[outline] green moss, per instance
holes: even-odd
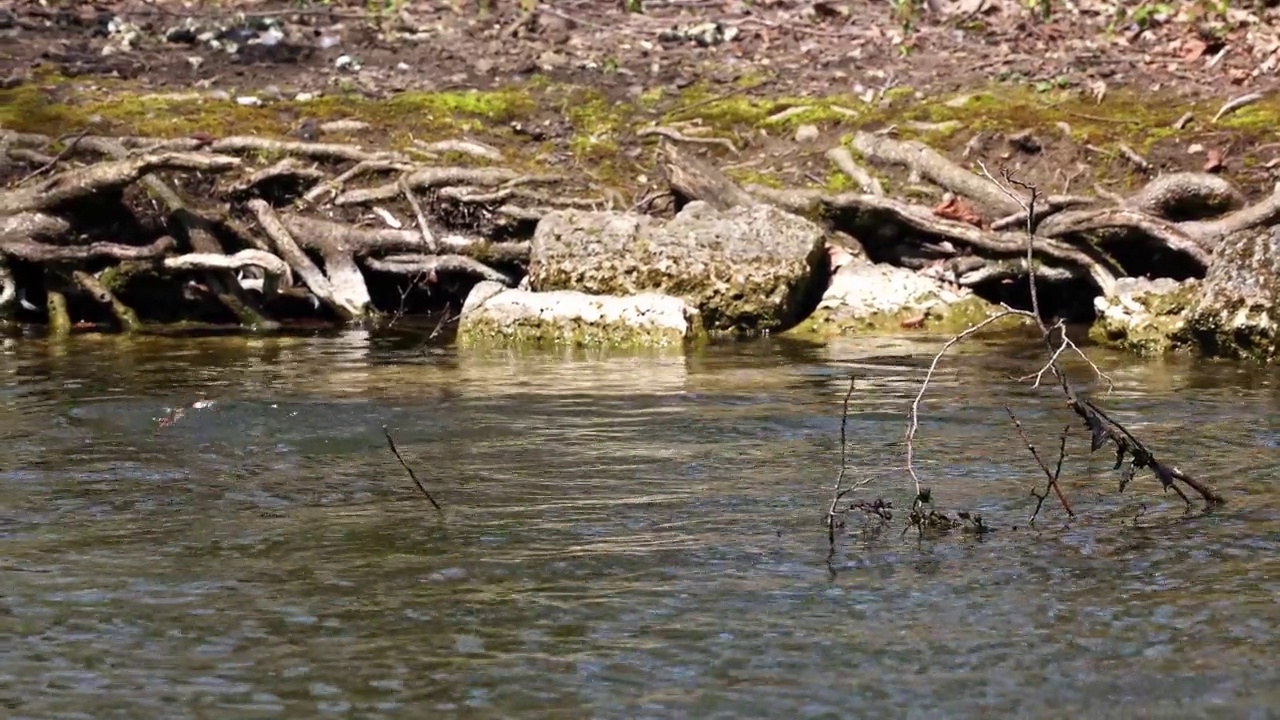
[[[820,308],[798,325],[786,332],[790,335],[824,338],[849,335],[900,335],[906,332],[954,335],[981,322],[998,311],[996,307],[975,295],[949,305],[935,305],[923,313],[917,308],[907,308],[897,312],[880,312],[864,316],[852,316],[836,308]],[[1025,327],[1022,318],[1009,316],[990,324],[984,331],[984,335],[1008,333]]]
[[[551,346],[596,347],[616,349],[682,347],[688,342],[698,342],[706,338],[700,330],[689,337],[672,328],[648,328],[622,323],[594,323],[582,321],[551,322],[530,320],[498,323],[481,318],[474,318],[458,327],[458,343],[470,347],[501,346]]]
[[[769,174],[746,168],[731,168],[724,171],[725,175],[741,185],[754,184],[772,188],[782,188],[786,185],[780,178],[773,174]]]
[[[798,126],[810,123],[850,138],[854,129],[895,126],[902,138],[922,140],[944,151],[957,152],[975,132],[1004,133],[1029,130],[1047,139],[1059,136],[1058,122],[1070,124],[1073,141],[1113,151],[1122,142],[1145,154],[1179,151],[1191,142],[1246,148],[1238,157],[1247,164],[1256,162],[1247,149],[1263,143],[1280,123],[1280,99],[1268,99],[1241,109],[1209,127],[1216,103],[1195,104],[1179,99],[1113,89],[1101,104],[1082,91],[1054,87],[1042,92],[1027,83],[992,84],[955,97],[920,98],[913,88],[894,88],[870,106],[859,98],[836,93],[819,97],[770,97],[752,90],[767,76],[745,74],[731,84],[698,83],[674,93],[655,88],[627,100],[617,91],[551,83],[543,77],[500,89],[401,93],[383,100],[339,91],[308,101],[282,100],[255,107],[195,94],[159,95],[131,92],[127,81],[95,81],[94,90],[80,90],[80,81],[46,73],[37,82],[0,91],[0,125],[19,130],[65,135],[92,126],[97,131],[173,137],[197,133],[284,136],[305,116],[321,121],[350,117],[372,124],[370,135],[385,138],[389,148],[407,148],[414,139],[429,141],[469,134],[505,150],[521,170],[534,170],[543,156],[568,147],[579,167],[598,181],[627,188],[652,168],[652,155],[637,157],[620,151],[641,127],[680,121],[703,126],[713,135],[737,139],[762,132],[784,138]],[[572,132],[539,145],[512,131],[511,123],[554,127],[563,121]],[[1119,162],[1101,163],[1098,171],[1126,174],[1102,179],[1136,184],[1146,180]],[[837,191],[850,187],[835,173],[814,185]],[[1181,130],[1173,129],[1174,120],[1190,110],[1199,121]],[[749,179],[743,181],[777,185],[759,174]],[[447,161],[474,165],[475,158],[459,157]]]
[[[1106,347],[1119,350],[1142,357],[1154,357],[1162,355],[1186,343],[1178,338],[1185,333],[1186,315],[1194,300],[1197,283],[1189,282],[1176,289],[1166,293],[1151,292],[1132,294],[1132,300],[1145,309],[1138,322],[1131,322],[1103,313],[1090,328],[1088,335],[1091,341]]]

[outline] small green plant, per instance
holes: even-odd
[[[925,0],[890,0],[891,7],[895,18],[900,25],[904,34],[910,34],[914,29],[925,3]]]
[[[1042,21],[1047,22],[1052,19],[1052,0],[1024,0],[1026,7],[1030,10],[1037,13]]]
[[[1119,25],[1129,22],[1141,29],[1148,29],[1160,24],[1173,14],[1174,10],[1170,4],[1162,2],[1142,2],[1133,11],[1128,11],[1122,6],[1117,7],[1116,19],[1114,24]]]

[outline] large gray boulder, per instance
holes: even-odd
[[[891,334],[913,331],[956,333],[983,320],[1002,309],[978,297],[966,288],[948,285],[905,268],[853,258],[841,264],[833,276],[816,310],[790,333],[823,337],[857,334]],[[1014,317],[992,324],[1008,327],[1018,324]]]
[[[1237,232],[1224,238],[1214,252],[1212,262],[1186,317],[1185,325],[1179,334],[1184,341],[1195,346],[1203,354],[1271,362],[1277,355],[1277,324],[1280,316],[1280,226]]]
[[[458,341],[468,345],[499,344],[551,344],[606,347],[658,347],[676,345],[702,335],[702,328],[697,310],[681,299],[656,293],[642,293],[630,296],[602,296],[573,291],[536,292],[508,287],[486,280],[473,288],[464,304],[459,321]]]
[[[575,290],[598,295],[626,296],[652,291],[682,298],[697,308],[707,329],[714,331],[777,331],[801,320],[806,299],[825,281],[824,230],[812,222],[770,205],[755,205],[719,211],[703,202],[692,202],[669,222],[634,214],[566,210],[549,213],[539,223],[533,238],[528,277],[529,287],[537,291]]]

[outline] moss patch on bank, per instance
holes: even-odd
[[[685,133],[727,138],[745,150],[738,158],[726,154],[722,161],[739,180],[775,185],[783,181],[778,166],[796,167],[784,180],[831,190],[846,190],[850,185],[821,158],[821,151],[861,129],[894,127],[899,136],[920,139],[944,150],[958,151],[977,133],[1031,132],[1048,145],[1068,136],[1076,148],[1092,147],[1087,158],[1100,178],[1131,187],[1145,181],[1116,151],[1122,142],[1156,162],[1160,156],[1187,160],[1186,146],[1199,142],[1208,147],[1230,147],[1247,168],[1255,162],[1250,149],[1266,142],[1280,123],[1280,97],[1270,97],[1210,124],[1216,105],[1113,89],[1100,104],[1082,90],[995,84],[960,95],[932,98],[902,87],[870,99],[844,94],[815,97],[770,97],[757,88],[697,83],[678,91],[666,88],[630,89],[614,86],[586,87],[551,83],[538,76],[520,85],[491,90],[410,91],[379,99],[342,91],[308,99],[269,99],[246,91],[241,97],[260,97],[262,105],[242,104],[237,97],[212,93],[156,94],[134,90],[127,81],[85,81],[46,74],[36,82],[0,91],[0,127],[61,135],[92,128],[95,132],[177,137],[194,134],[286,136],[304,118],[362,120],[373,127],[356,137],[332,136],[331,140],[369,143],[371,137],[390,148],[409,148],[413,142],[470,136],[506,149],[513,165],[531,168],[549,165],[580,168],[596,181],[627,190],[643,185],[642,176],[652,170],[654,158],[636,132],[652,124],[678,125]],[[823,141],[780,149],[802,124],[818,127]],[[1173,126],[1188,111],[1195,119],[1181,130]],[[1045,155],[1042,174],[1055,166],[1055,157]],[[763,159],[751,165],[748,156]]]

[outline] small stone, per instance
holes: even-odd
[[[190,56],[186,58],[189,65],[194,69],[198,69],[204,62],[204,58],[197,56]]]
[[[231,94],[224,90],[212,90],[206,95],[207,99],[215,101],[227,101],[231,100]]]
[[[360,70],[360,63],[349,55],[343,54],[336,59],[334,64],[336,69],[340,70],[355,71]]]
[[[399,62],[396,66],[396,70],[400,72],[407,72],[411,70],[411,66],[404,62]]]
[[[283,93],[279,86],[272,84],[263,88],[261,92],[264,95],[273,99],[279,99],[283,97]]]
[[[1186,148],[1187,153],[1193,155],[1202,153],[1205,149],[1203,145],[1198,143],[1193,143]]]
[[[297,102],[308,102],[313,100],[318,96],[314,93],[308,92],[300,92],[295,95],[294,100]]]
[[[805,124],[798,127],[795,133],[795,141],[798,143],[810,143],[815,141],[819,138],[820,133],[817,127],[811,124]]]
[[[255,96],[241,96],[236,98],[236,103],[239,105],[249,107],[255,107],[260,106],[264,103],[261,99]]]

